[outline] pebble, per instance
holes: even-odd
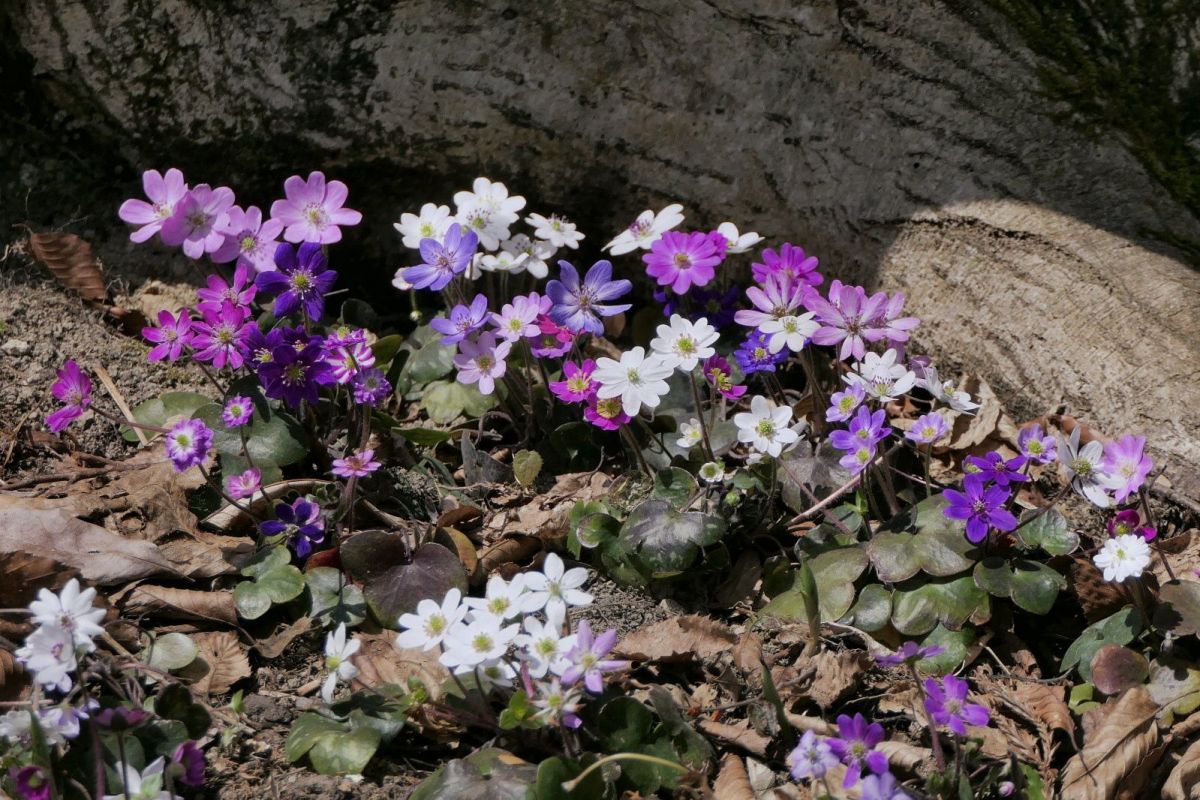
[[[27,342],[19,339],[9,339],[0,346],[0,352],[12,355],[25,355],[29,353],[31,349],[31,345]]]

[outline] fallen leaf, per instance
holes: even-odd
[[[208,667],[208,671],[193,684],[193,689],[200,694],[222,695],[228,692],[236,682],[250,676],[251,670],[245,647],[240,642],[237,635],[231,631],[196,633],[192,637],[199,650],[198,660],[203,660]]]
[[[351,657],[351,663],[359,669],[359,674],[352,682],[352,688],[373,688],[389,683],[405,687],[410,678],[417,678],[424,684],[430,699],[435,701],[441,698],[443,682],[449,678],[448,670],[438,661],[439,655],[438,650],[400,649],[395,646],[395,633],[379,633],[375,634],[359,634],[362,645],[357,653]]]
[[[705,718],[701,718],[696,722],[697,726],[703,733],[720,740],[726,744],[737,747],[748,753],[759,756],[764,756],[772,740],[752,728],[749,720],[741,720],[735,723],[726,723]]]
[[[717,800],[757,800],[757,796],[753,789],[744,763],[741,758],[731,753],[726,753],[722,759],[718,776],[713,785],[713,797]]]
[[[1155,717],[1159,706],[1143,687],[1133,687],[1120,697],[1109,701],[1113,707],[1105,720],[1087,737],[1083,749],[1068,761],[1061,775],[1061,796],[1089,800],[1113,800],[1119,796],[1136,797],[1143,787],[1138,779],[1144,775],[1139,768],[1148,757],[1158,741],[1158,731]]]
[[[216,622],[233,627],[237,627],[237,614],[232,591],[201,591],[154,585],[142,584],[135,587],[124,601],[123,608],[126,613],[134,616],[147,615],[171,619],[198,620]]]
[[[871,664],[870,656],[861,651],[844,651],[836,653],[823,650],[812,657],[811,661],[815,671],[815,678],[805,693],[824,710],[830,708],[857,687],[859,678]]]
[[[1200,800],[1200,740],[1191,743],[1169,774],[1162,788],[1162,795],[1165,800]]]
[[[199,529],[189,532],[176,532],[158,542],[158,548],[163,557],[173,564],[180,574],[193,579],[207,579],[236,573],[256,551],[255,542],[245,537],[226,536]]]
[[[976,375],[967,375],[960,382],[959,389],[969,392],[981,406],[972,415],[960,414],[953,420],[949,439],[943,448],[954,451],[971,451],[996,434],[1002,415],[1002,405],[986,381]]]
[[[0,553],[0,608],[22,608],[27,606],[43,587],[57,592],[71,577],[78,575],[76,571],[53,559],[34,556],[24,552]],[[0,616],[0,635],[13,639],[21,639],[33,630],[33,625],[27,618]]]
[[[732,652],[733,663],[739,669],[753,677],[759,677],[763,658],[763,641],[757,634],[747,631],[740,636]]]
[[[34,258],[51,270],[60,284],[90,301],[107,301],[108,294],[98,261],[94,257],[90,243],[75,234],[60,232],[31,233],[29,237],[29,249]]]
[[[274,659],[281,655],[294,639],[310,630],[312,626],[312,621],[310,617],[304,616],[263,639],[256,641],[253,647],[263,658]]]
[[[1081,605],[1085,617],[1090,624],[1112,615],[1131,602],[1127,591],[1122,584],[1105,581],[1102,573],[1088,558],[1075,557],[1068,573],[1068,584]]]
[[[12,653],[7,650],[0,649],[0,702],[13,702],[21,700],[30,685],[29,677]]]
[[[897,767],[903,771],[914,774],[918,772],[921,767],[930,763],[933,758],[931,749],[893,740],[886,740],[877,744],[877,749],[886,755],[890,766]]]
[[[1175,578],[1188,579],[1196,575],[1196,570],[1200,568],[1200,530],[1190,530],[1167,539],[1161,539],[1156,542],[1156,549],[1163,554]],[[1163,564],[1163,558],[1153,558],[1148,571],[1156,576],[1160,585],[1164,585],[1173,579]]]
[[[527,561],[542,550],[542,541],[535,537],[521,534],[510,534],[488,546],[480,553],[478,565],[479,574],[486,576],[502,565]]]
[[[114,479],[96,492],[110,507],[119,505],[122,509],[114,527],[118,527],[121,533],[154,542],[177,531],[193,532],[197,527],[197,518],[189,508],[187,493],[204,485],[205,481],[199,470],[176,471],[169,460],[163,457],[160,450],[143,450],[124,462],[130,469],[120,470]]]
[[[703,616],[690,615],[682,617],[674,617],[651,624],[633,632],[618,645],[617,650],[623,657],[637,661],[666,661],[707,660],[729,650],[736,643],[736,637],[727,625]]]

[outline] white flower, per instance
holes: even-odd
[[[96,648],[92,639],[105,631],[100,624],[106,614],[105,609],[93,606],[97,591],[93,588],[81,589],[79,581],[72,577],[57,595],[45,588],[41,589],[36,598],[29,606],[34,622],[46,625],[57,625],[73,635],[75,645],[90,653]]]
[[[71,674],[77,667],[75,638],[71,632],[56,624],[43,624],[27,637],[24,646],[16,651],[17,658],[34,676],[34,680],[43,686],[64,692],[69,691],[72,686]]]
[[[414,288],[411,283],[404,279],[403,274],[408,267],[400,267],[396,272],[393,278],[392,283],[393,286],[402,291],[408,291]]]
[[[573,249],[578,249],[578,243],[584,239],[585,235],[577,230],[575,224],[557,215],[552,215],[548,218],[538,214],[531,214],[524,220],[534,228],[535,237],[548,241],[555,247],[567,247]]]
[[[674,365],[665,361],[657,354],[646,355],[645,349],[639,346],[623,353],[619,361],[604,357],[597,359],[594,378],[600,385],[597,396],[601,399],[621,397],[623,411],[631,416],[636,416],[644,405],[651,409],[656,408],[664,395],[668,393],[669,387],[665,379],[674,371]]]
[[[673,229],[683,222],[682,205],[672,203],[656,214],[650,209],[644,210],[631,225],[601,249],[610,250],[612,255],[620,255],[638,249],[648,250],[665,232]]]
[[[357,639],[347,641],[345,623],[341,623],[336,630],[328,634],[325,645],[325,666],[329,673],[322,686],[322,697],[326,703],[331,703],[334,692],[339,681],[347,682],[359,674],[359,670],[350,662],[350,658],[360,649],[361,641]]]
[[[731,222],[726,222],[719,224],[717,231],[727,240],[727,254],[739,254],[744,253],[762,241],[763,237],[755,232],[748,232],[741,235],[735,224]]]
[[[463,666],[472,667],[502,657],[519,631],[519,625],[515,624],[504,626],[502,620],[487,614],[479,613],[468,623],[456,625],[445,639],[445,651],[439,659],[442,664],[452,669]]]
[[[738,413],[734,417],[734,422],[738,429],[738,440],[750,444],[754,449],[771,457],[779,457],[785,445],[798,441],[799,434],[789,426],[792,420],[792,410],[785,406],[774,408],[767,398],[761,395],[755,395],[751,401],[751,411]]]
[[[61,739],[74,739],[79,735],[81,727],[81,721],[88,719],[91,713],[99,707],[99,701],[90,699],[76,705],[66,701],[39,711],[39,715],[43,732],[48,738]]]
[[[864,359],[854,366],[855,371],[846,375],[843,379],[846,383],[860,385],[867,396],[880,402],[884,402],[896,399],[909,391],[916,385],[917,379],[915,374],[904,365],[897,363],[899,353],[894,349],[889,349],[881,355],[873,352],[866,353]]]
[[[524,574],[517,574],[511,583],[498,575],[490,577],[485,590],[485,597],[481,598],[468,597],[465,602],[472,611],[477,609],[499,618],[504,619],[515,617],[521,614],[520,599],[526,590]]]
[[[1107,473],[1102,467],[1103,449],[1101,442],[1094,440],[1080,448],[1081,426],[1076,425],[1068,438],[1059,437],[1058,453],[1060,462],[1073,489],[1099,508],[1109,507],[1113,502],[1107,493],[1120,487],[1125,482]]]
[[[678,432],[680,435],[676,443],[681,448],[686,450],[690,449],[700,443],[703,438],[703,432],[700,421],[693,417],[689,422],[682,423],[679,427]]]
[[[587,580],[587,569],[580,567],[565,570],[563,561],[557,554],[549,553],[544,562],[542,572],[526,573],[528,592],[522,599],[522,609],[528,614],[545,608],[547,615],[565,612],[566,606],[576,607],[590,605],[593,601],[594,597],[580,589]]]
[[[510,662],[502,658],[496,658],[473,666],[461,665],[454,669],[454,674],[459,675],[470,674],[472,678],[478,676],[481,690],[485,691],[493,686],[512,687],[518,673]]]
[[[494,254],[483,254],[478,266],[481,271],[494,272],[505,272],[518,273],[524,271],[524,263],[528,258],[527,253],[512,253],[502,249]],[[512,240],[506,240],[505,245]]]
[[[461,603],[462,595],[460,589],[452,588],[448,592],[440,605],[431,599],[423,599],[418,605],[416,614],[408,613],[399,617],[399,625],[407,630],[397,635],[396,646],[403,649],[420,647],[424,650],[430,650],[441,644],[449,631],[463,619],[468,609]]]
[[[657,330],[658,336],[650,342],[651,349],[674,367],[685,373],[692,371],[702,359],[706,359],[715,354],[714,344],[719,337],[719,332],[703,317],[694,322],[674,313],[669,320],[669,325],[658,325]]]
[[[1122,534],[1107,540],[1100,551],[1093,558],[1095,565],[1102,570],[1105,581],[1123,581],[1127,578],[1140,576],[1151,560],[1149,544],[1141,536],[1134,534]]]
[[[964,391],[959,391],[953,381],[940,381],[937,369],[931,365],[923,369],[924,377],[916,383],[930,393],[934,400],[948,406],[955,411],[971,414],[975,412],[981,405],[972,401],[970,394]]]
[[[473,191],[460,191],[453,196],[456,207],[455,220],[477,234],[483,247],[487,250],[496,250],[501,240],[509,238],[509,226],[519,219],[519,212],[525,205],[525,198],[518,196],[509,197],[507,189],[503,183],[494,183],[483,176],[474,180]]]
[[[698,477],[707,483],[719,483],[725,481],[733,473],[726,473],[723,462],[719,460],[707,462],[701,466],[698,472]]]
[[[22,747],[31,747],[33,743],[33,732],[32,717],[30,711],[24,707],[0,716],[0,740],[5,740]],[[52,746],[62,743],[64,739],[60,730],[53,726],[47,725],[43,722],[40,727],[48,745]]]
[[[548,260],[554,256],[558,248],[549,242],[532,239],[524,234],[519,234],[501,243],[501,249],[514,258],[512,271],[515,275],[526,270],[537,279],[545,278],[548,274],[549,269]]]
[[[400,222],[394,223],[394,227],[403,237],[402,241],[405,247],[418,249],[423,239],[434,239],[440,241],[453,221],[449,207],[444,205],[439,206],[432,203],[426,203],[421,208],[419,214],[403,213]]]
[[[582,706],[582,690],[578,685],[573,687],[563,687],[559,679],[555,678],[549,681],[542,681],[537,684],[537,692],[531,701],[534,706],[540,709],[535,718],[553,724],[565,722],[575,716]]]
[[[820,324],[816,322],[812,312],[807,312],[799,315],[789,314],[775,319],[765,320],[759,326],[759,330],[768,337],[768,348],[771,353],[779,353],[785,346],[794,351],[799,351],[805,346],[813,334],[820,328]]]
[[[163,788],[163,774],[166,760],[160,756],[139,773],[132,765],[119,761],[115,766],[115,771],[124,777],[123,785],[128,792],[103,796],[103,800],[171,800],[172,794]]]
[[[555,605],[546,609],[547,622],[543,622],[533,615],[526,616],[522,622],[526,632],[517,636],[514,642],[521,649],[529,668],[530,675],[534,678],[541,678],[552,671],[559,676],[570,665],[565,655],[575,646],[576,635],[572,634],[563,636],[562,631],[565,612],[565,606]]]

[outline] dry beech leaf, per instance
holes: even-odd
[[[872,659],[863,651],[844,651],[837,653],[826,651],[820,651],[810,660],[816,672],[813,681],[805,693],[824,710],[833,706],[855,688],[861,675],[868,669]]]
[[[968,375],[960,383],[960,388],[970,393],[981,406],[974,415],[960,414],[953,420],[949,441],[945,443],[944,448],[954,451],[966,451],[975,448],[997,433],[1002,413],[1002,407],[997,397],[988,384],[978,376]]]
[[[431,700],[439,700],[442,694],[442,684],[450,676],[445,667],[440,664],[438,650],[400,649],[394,645],[395,634],[386,632],[375,634],[358,634],[363,646],[351,658],[351,663],[359,669],[359,675],[352,680],[352,688],[372,688],[388,683],[406,686],[409,678],[417,678],[424,684]]]
[[[0,608],[22,608],[27,606],[43,587],[57,592],[70,578],[77,576],[77,572],[54,559],[36,556],[23,552],[0,553]],[[0,617],[0,635],[15,640],[21,639],[33,630],[33,624],[25,617]]]
[[[198,620],[216,622],[233,627],[237,627],[237,614],[232,591],[201,591],[162,586],[142,584],[133,589],[124,602],[124,612],[133,615],[145,615],[182,620]]]
[[[294,639],[312,629],[312,621],[310,617],[304,616],[267,637],[263,639],[256,641],[253,647],[263,658],[274,659],[281,655]]]
[[[75,234],[63,232],[31,233],[29,239],[30,251],[33,257],[50,269],[59,283],[77,293],[86,300],[103,302],[107,300],[108,294],[98,261],[94,257],[90,243]]]
[[[1175,576],[1193,576],[1200,567],[1200,530],[1193,529],[1165,540],[1159,540],[1157,548],[1164,556]],[[1154,558],[1148,570],[1155,575],[1161,585],[1173,580],[1163,563],[1163,558]]]
[[[1045,729],[1049,739],[1054,729],[1065,731],[1074,740],[1075,722],[1065,701],[1066,687],[1027,681],[1015,681],[996,676],[977,676],[977,680],[984,695],[998,700],[1011,708],[1030,722]]]
[[[30,684],[29,676],[17,661],[12,653],[6,650],[0,649],[0,702],[12,702],[21,700]]]
[[[158,542],[159,552],[184,576],[194,579],[206,579],[234,574],[256,551],[255,542],[244,537],[227,536],[211,533],[201,528],[191,532],[177,532]]]
[[[738,748],[753,755],[764,756],[771,741],[770,737],[765,736],[752,728],[749,720],[741,720],[735,723],[726,723],[702,718],[697,721],[697,726],[702,732],[727,744]]]
[[[902,771],[913,774],[917,773],[922,765],[928,764],[933,760],[932,749],[893,740],[889,740],[878,743],[877,748],[887,756],[889,764],[893,767],[897,767]]]
[[[1192,742],[1181,756],[1164,783],[1162,791],[1163,800],[1200,800],[1200,740]]]
[[[717,800],[757,800],[744,763],[741,758],[731,753],[726,753],[721,760],[720,770],[717,778],[713,785],[713,797]]]
[[[230,690],[234,683],[251,675],[251,669],[245,648],[238,639],[237,635],[230,631],[195,633],[192,638],[199,650],[198,659],[204,661],[209,670],[193,684],[194,691],[216,695],[224,694]]]
[[[1078,600],[1089,624],[1108,617],[1130,603],[1129,595],[1121,584],[1105,581],[1102,573],[1089,559],[1075,557],[1068,573],[1068,584]]]
[[[95,492],[98,496],[107,500],[110,507],[121,506],[124,514],[138,517],[136,537],[155,542],[176,531],[193,532],[197,527],[197,519],[188,506],[187,492],[203,486],[205,481],[199,470],[176,471],[160,450],[152,449],[139,452],[126,461],[125,465],[133,468],[120,471],[112,481]],[[131,528],[126,524],[121,524],[122,533]]]
[[[1134,687],[1118,698],[1108,702],[1114,707],[1101,724],[1087,736],[1083,749],[1068,761],[1061,775],[1061,796],[1086,800],[1114,800],[1119,797],[1137,797],[1145,777],[1144,765],[1158,741],[1158,730],[1155,717],[1159,707],[1143,687]]]
[[[727,625],[706,617],[690,615],[682,617],[675,617],[650,624],[632,633],[618,645],[617,650],[623,657],[637,661],[668,661],[707,660],[731,649],[736,641],[736,637]]]
[[[542,542],[537,537],[519,534],[511,534],[488,546],[480,553],[478,565],[479,572],[483,576],[487,576],[502,565],[527,561],[542,550]]]
[[[760,674],[763,658],[763,640],[756,634],[746,630],[739,638],[732,651],[733,664],[739,669],[748,674],[752,682],[761,680]]]

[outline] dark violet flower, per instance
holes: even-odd
[[[205,757],[203,752],[194,741],[188,740],[178,746],[173,753],[170,764],[167,768],[178,782],[190,787],[198,787],[203,786],[205,774]]]
[[[333,381],[339,384],[349,383],[361,369],[369,368],[375,365],[375,358],[374,351],[366,343],[358,342],[348,345],[330,347],[330,340],[326,339],[325,343],[326,349],[325,359],[330,367]]]
[[[320,244],[308,242],[296,248],[286,243],[280,243],[273,257],[278,270],[259,273],[255,280],[256,288],[265,294],[275,296],[273,311],[275,318],[282,318],[292,314],[302,307],[308,318],[318,322],[324,314],[324,296],[331,290],[337,279],[337,272],[329,269]]]
[[[240,369],[249,353],[249,336],[258,328],[251,318],[247,308],[225,301],[219,309],[208,307],[204,309],[202,319],[193,322],[191,346],[195,349],[194,358],[199,361],[210,362],[219,370],[228,365],[232,369]]]
[[[593,395],[584,411],[584,418],[592,424],[604,430],[614,431],[631,421],[632,417],[624,412],[622,400],[620,396],[604,399],[600,399]]]
[[[948,428],[945,417],[936,411],[925,414],[917,418],[905,437],[917,444],[930,445],[944,435]]]
[[[166,359],[174,363],[183,353],[184,347],[190,345],[193,338],[191,317],[186,309],[181,309],[177,315],[172,315],[168,310],[161,310],[158,315],[158,326],[147,326],[142,329],[142,336],[148,341],[155,344],[146,356],[150,362]]]
[[[320,506],[303,498],[297,498],[292,504],[280,503],[275,506],[276,519],[263,521],[259,526],[260,534],[264,536],[286,535],[289,545],[299,558],[305,558],[312,552],[313,546],[323,542],[325,531]]]
[[[467,269],[479,244],[479,239],[475,231],[465,230],[457,222],[448,228],[441,243],[431,238],[423,239],[418,249],[424,262],[419,265],[402,269],[402,278],[415,289],[427,288],[439,292],[457,275]]]
[[[847,715],[838,715],[837,722],[840,736],[827,739],[828,745],[835,756],[848,767],[843,784],[844,789],[857,784],[865,767],[877,775],[888,772],[888,762],[885,754],[874,749],[884,738],[884,729],[879,723],[869,723],[860,712],[852,718]]]
[[[348,188],[343,182],[335,180],[326,182],[323,172],[312,171],[306,180],[297,175],[289,177],[284,183],[285,199],[274,201],[271,208],[271,217],[286,227],[284,237],[288,242],[299,243],[331,244],[340,241],[342,236],[339,226],[353,226],[361,222],[362,216],[360,212],[344,207],[348,194]]]
[[[741,292],[738,286],[731,286],[723,291],[714,287],[698,289],[693,292],[692,299],[694,312],[688,316],[694,321],[701,316],[705,317],[712,326],[719,330],[733,323]],[[667,311],[664,307],[664,314],[669,317],[675,310]]]
[[[987,481],[1006,488],[1011,483],[1019,483],[1027,481],[1028,477],[1020,471],[1027,461],[1022,455],[1006,461],[998,451],[991,451],[982,457],[968,456],[965,460],[964,468],[967,474],[977,474]]]
[[[114,731],[124,731],[133,729],[150,719],[152,715],[147,711],[137,708],[118,706],[119,707],[106,708],[92,715],[92,720],[102,729]]]
[[[267,397],[283,400],[290,408],[298,408],[303,401],[312,405],[317,403],[321,386],[332,382],[332,372],[324,357],[324,352],[320,337],[305,340],[301,337],[289,345],[285,331],[284,342],[272,352],[271,359],[259,367],[258,373]]]
[[[200,184],[189,191],[179,200],[172,215],[162,222],[160,234],[163,243],[173,246],[182,245],[183,252],[190,258],[197,259],[206,253],[213,253],[224,243],[224,235],[221,231],[228,219],[228,211],[234,204],[234,193],[227,187],[212,188],[207,184]]]
[[[37,765],[28,765],[20,768],[12,767],[9,772],[18,800],[50,800],[51,783],[43,767]]]
[[[802,248],[785,242],[778,252],[769,248],[763,250],[761,255],[762,261],[752,263],[751,267],[754,281],[763,285],[771,276],[784,275],[794,283],[800,282],[813,286],[819,286],[823,281],[823,276],[816,270],[820,263],[816,257],[808,256]]]
[[[924,704],[936,724],[946,726],[958,736],[966,736],[966,726],[986,726],[989,721],[989,712],[984,706],[966,703],[968,688],[967,682],[947,673],[940,681],[933,678],[926,679],[924,683],[926,694]]]
[[[551,392],[561,401],[565,403],[573,403],[586,402],[594,396],[598,385],[593,376],[596,365],[594,360],[588,358],[581,365],[570,361],[563,363],[563,380],[551,382],[549,386]]]
[[[598,636],[594,636],[588,621],[584,620],[579,623],[575,644],[565,657],[569,665],[562,674],[562,682],[569,687],[582,679],[587,690],[594,694],[601,694],[603,690],[603,676],[607,673],[629,669],[630,661],[605,659],[605,658],[617,643],[617,632],[613,627]]]
[[[540,358],[547,357],[560,357],[566,354],[571,348],[575,334],[567,328],[559,325],[546,315],[540,315],[537,321],[539,332],[530,342],[532,354]]]
[[[886,410],[880,409],[872,413],[868,406],[860,405],[855,415],[850,421],[847,430],[835,430],[830,435],[830,443],[839,449],[845,451],[852,451],[865,444],[873,448],[890,434],[890,428],[886,420]]]
[[[332,466],[333,474],[343,478],[360,477],[366,477],[379,468],[382,464],[374,459],[374,449],[365,449],[353,453],[343,458],[334,460]]]
[[[834,393],[831,397],[831,405],[826,411],[826,420],[832,422],[840,422],[850,419],[862,403],[865,397],[865,389],[863,383],[855,382],[847,385],[846,389]]]
[[[567,261],[559,261],[560,279],[548,281],[545,292],[553,304],[549,314],[554,322],[576,333],[587,332],[597,335],[603,334],[604,326],[601,318],[616,315],[629,309],[631,304],[614,304],[610,302],[628,293],[633,286],[629,280],[612,280],[612,262],[600,259],[589,269],[581,282],[576,268]]]
[[[815,313],[821,327],[813,334],[812,339],[818,345],[840,346],[839,358],[844,361],[852,357],[860,361],[864,358],[867,341],[876,341],[885,337],[874,321],[888,299],[885,293],[878,293],[868,298],[863,287],[843,285],[835,279],[830,286],[828,300],[813,291],[805,300],[806,306]]]
[[[652,292],[653,299],[662,306],[664,316],[669,317],[679,311],[682,304],[682,298],[668,289],[656,288]]]
[[[1040,425],[1035,423],[1020,430],[1018,437],[1018,446],[1022,455],[1026,457],[1030,462],[1041,464],[1049,464],[1057,459],[1057,441],[1053,435],[1045,435]]]
[[[725,398],[732,401],[738,401],[747,391],[747,386],[734,384],[731,374],[731,368],[729,362],[719,355],[714,355],[706,359],[702,367],[703,374],[708,383],[720,394]]]
[[[1141,525],[1141,518],[1139,512],[1135,509],[1125,509],[1114,514],[1106,523],[1108,533],[1113,537],[1131,534],[1139,535],[1148,542],[1156,538],[1157,532],[1153,527]]]
[[[786,758],[792,778],[797,781],[804,779],[822,779],[829,769],[839,763],[839,758],[834,755],[829,745],[812,731],[805,731],[797,745]]]
[[[208,309],[219,310],[226,301],[237,306],[249,306],[256,294],[255,281],[251,278],[249,268],[240,265],[235,270],[232,285],[217,275],[210,275],[207,280],[207,287],[196,291],[198,299],[197,311],[203,314]]]
[[[235,205],[229,210],[226,223],[221,231],[226,238],[221,247],[209,257],[216,263],[224,263],[237,259],[237,268],[252,269],[256,272],[271,271],[275,269],[273,256],[278,244],[279,237],[283,230],[283,223],[276,219],[263,220],[262,212],[257,206],[250,206],[244,210]]]
[[[458,304],[451,310],[447,318],[437,317],[430,322],[430,327],[442,334],[441,345],[451,345],[462,341],[469,335],[479,329],[491,316],[488,311],[488,298],[482,294],[477,294],[470,305]]]
[[[256,370],[272,360],[274,350],[284,343],[283,331],[275,328],[265,334],[256,326],[250,332],[246,340],[248,355],[247,364]]]
[[[991,527],[1004,532],[1014,530],[1018,523],[1014,515],[1005,508],[1011,494],[1004,487],[988,485],[980,475],[969,474],[964,477],[963,492],[947,488],[944,492],[944,497],[948,504],[943,512],[947,518],[966,520],[966,537],[971,542],[977,544],[985,540]]]
[[[171,167],[164,175],[153,169],[143,173],[143,188],[150,202],[137,199],[126,200],[119,209],[118,215],[122,221],[139,227],[130,234],[130,239],[136,243],[145,242],[161,229],[163,222],[174,214],[177,204],[188,192],[188,187],[180,170]]]
[[[744,374],[748,375],[758,372],[775,372],[778,365],[786,361],[789,353],[786,347],[775,353],[769,351],[768,336],[758,331],[753,331],[747,338],[734,352],[734,358]]]
[[[242,426],[249,422],[253,414],[253,406],[250,398],[239,395],[229,399],[224,406],[222,412],[222,420],[228,428],[234,428]]]
[[[230,496],[236,499],[240,499],[254,495],[261,487],[261,472],[257,469],[251,468],[239,474],[229,476],[226,480],[226,489]]]
[[[213,433],[203,421],[196,419],[186,419],[175,424],[165,435],[164,439],[168,456],[177,472],[183,472],[203,462],[207,456],[213,442]]]
[[[709,234],[702,232],[683,233],[668,231],[654,242],[649,253],[643,255],[647,274],[656,279],[659,285],[668,286],[677,294],[685,294],[693,286],[704,286],[715,278],[715,268],[724,258],[724,248],[718,249]]]
[[[934,657],[945,652],[945,647],[935,646],[922,647],[916,642],[911,640],[905,642],[893,654],[874,657],[876,661],[880,666],[890,667],[905,664],[914,664],[919,661]]]
[[[878,775],[870,775],[864,778],[860,787],[860,800],[908,800],[909,795],[901,789],[894,776],[889,771]]]
[[[67,360],[62,369],[57,371],[57,379],[51,389],[53,396],[65,406],[47,416],[46,422],[50,430],[55,433],[60,432],[81,416],[91,403],[92,385],[90,379],[73,360]]]
[[[353,382],[354,399],[357,404],[373,407],[380,404],[390,395],[392,388],[381,370],[373,367],[359,371]]]
[[[1115,480],[1114,496],[1117,503],[1123,503],[1140,489],[1153,467],[1153,461],[1144,454],[1145,436],[1124,435],[1117,441],[1105,443],[1102,469]]]

